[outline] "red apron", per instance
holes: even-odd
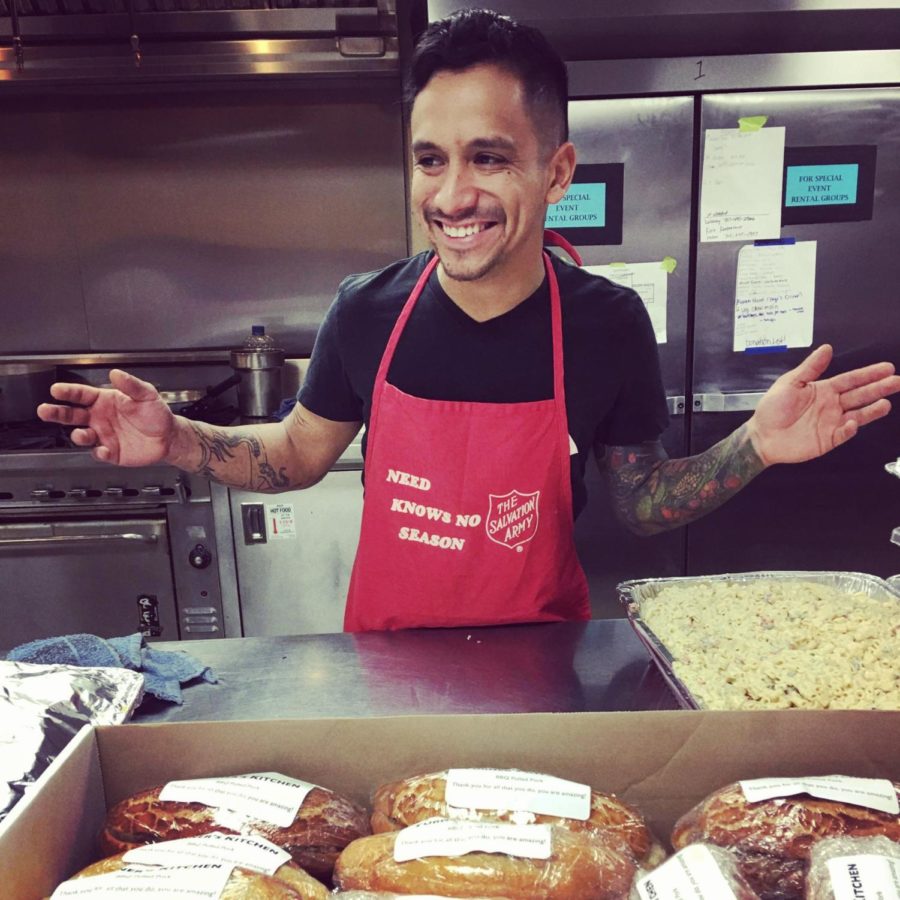
[[[469,626],[590,619],[587,582],[575,550],[570,473],[570,450],[565,401],[560,297],[556,275],[545,252],[544,261],[551,297],[554,398],[517,404],[428,400],[406,394],[385,380],[402,331],[438,259],[432,259],[407,300],[388,341],[374,383],[365,474],[365,496],[360,539],[349,588],[344,627],[351,632],[423,627]],[[563,240],[548,234],[549,243]]]

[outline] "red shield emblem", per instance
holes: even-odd
[[[490,506],[485,522],[486,533],[491,540],[511,549],[516,548],[521,552],[522,545],[534,537],[538,528],[539,514],[539,491],[532,493],[524,493],[514,490],[504,495],[489,494]]]

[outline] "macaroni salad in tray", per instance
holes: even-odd
[[[862,592],[848,592],[831,585],[809,581],[760,578],[756,580],[687,579],[665,584],[653,595],[640,598],[640,618],[674,659],[673,672],[704,709],[810,708],[827,709],[900,709],[900,602],[896,596],[875,597]]]

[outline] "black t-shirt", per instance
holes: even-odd
[[[642,301],[635,292],[552,257],[561,295],[566,406],[569,432],[579,452],[571,457],[574,514],[585,506],[584,470],[591,447],[630,445],[657,439],[669,422],[653,329]],[[403,392],[426,399],[510,403],[550,399],[553,395],[552,355],[549,288],[546,278],[538,290],[508,312],[481,323],[472,319],[449,298],[433,272],[401,335],[388,374],[388,381]],[[336,421],[362,421],[368,425],[374,379],[388,339],[403,306],[431,256],[430,252],[397,262],[379,271],[345,278],[318,333],[308,373],[297,398],[314,414]]]

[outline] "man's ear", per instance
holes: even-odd
[[[544,201],[549,204],[556,203],[564,197],[570,185],[575,172],[576,160],[576,154],[574,146],[571,142],[565,142],[558,147],[552,156],[548,164],[548,173],[550,180]]]

